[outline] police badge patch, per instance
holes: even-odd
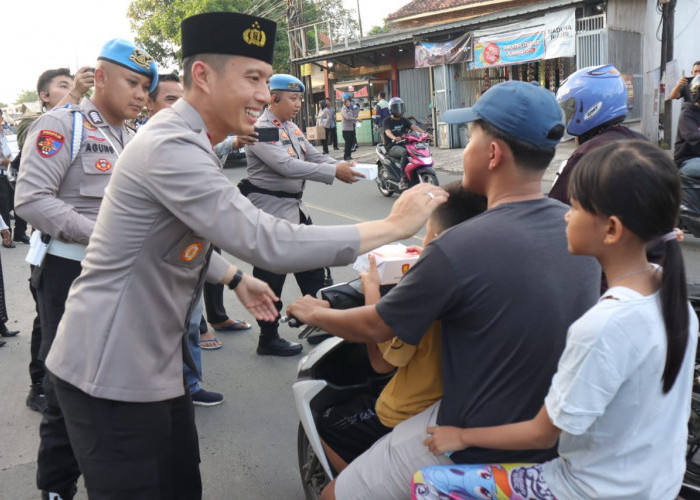
[[[42,157],[47,158],[53,156],[59,152],[65,141],[65,137],[56,131],[44,129],[40,131],[37,140],[36,146],[39,153]]]
[[[96,163],[95,162],[95,167],[99,170],[103,172],[105,172],[111,169],[112,167],[112,163],[105,159],[98,159]]]

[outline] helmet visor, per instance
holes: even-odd
[[[403,115],[404,111],[404,103],[402,102],[395,102],[390,104],[390,113],[394,115],[399,116]]]
[[[576,112],[576,99],[573,97],[571,97],[559,102],[559,104],[562,110],[564,125],[565,123],[565,132],[566,132],[562,138],[562,141],[568,140],[573,137],[568,133],[569,123],[573,118]]]

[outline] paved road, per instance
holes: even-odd
[[[226,402],[219,407],[195,409],[200,438],[204,498],[217,500],[246,498],[303,500],[297,467],[296,446],[297,422],[290,387],[294,380],[298,358],[259,357],[255,354],[256,334],[256,329],[246,333],[220,334],[224,349],[203,353],[205,387],[225,394]],[[22,245],[15,249],[0,248],[11,320],[8,326],[23,332],[0,350],[1,385],[0,420],[0,499],[19,500],[38,498],[34,485],[39,415],[26,409],[24,402],[28,389],[29,336],[34,306],[26,284],[28,270],[23,261],[27,246]],[[310,182],[305,196],[316,224],[345,224],[382,217],[388,212],[394,199],[381,196],[373,182],[360,182],[351,186],[340,184],[328,187]],[[435,150],[441,184],[460,177],[461,151]],[[700,241],[689,237],[683,244],[688,262],[689,276],[700,278]],[[251,320],[250,316],[240,307],[233,294],[227,291],[224,298],[231,317]],[[332,270],[336,282],[352,279],[356,273],[349,266]],[[282,298],[287,303],[299,294],[291,279]],[[244,176],[245,168],[226,169],[226,174],[234,183]],[[361,160],[373,161],[373,149],[365,147],[355,155]],[[284,326],[281,333],[291,340],[297,333]],[[556,170],[553,166],[547,173],[550,180]],[[82,487],[77,499],[86,499]],[[236,262],[245,270],[250,271],[249,265]],[[423,237],[419,235],[409,243],[417,243]]]

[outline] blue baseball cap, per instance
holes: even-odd
[[[151,81],[149,89],[149,93],[153,92],[157,86],[158,82],[158,71],[153,57],[127,40],[117,38],[111,40],[104,44],[99,54],[98,59],[108,61],[126,68],[135,72],[149,77]]]
[[[508,81],[488,89],[473,107],[448,110],[442,116],[444,122],[452,124],[457,124],[483,120],[513,138],[538,148],[554,148],[559,143],[564,131],[562,112],[553,93],[541,87],[534,82]]]
[[[292,75],[284,74],[275,74],[270,78],[269,85],[270,91],[281,91],[298,92],[305,93],[305,86],[301,81]]]

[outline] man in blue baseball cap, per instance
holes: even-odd
[[[530,83],[512,81],[493,86],[473,107],[447,111],[443,115],[444,122],[467,125],[470,139],[463,156],[463,187],[487,197],[488,211],[443,233],[424,249],[420,260],[376,306],[346,310],[289,310],[302,322],[327,329],[331,324],[345,327],[332,329],[334,334],[355,342],[384,341],[395,335],[405,343],[417,346],[432,321],[441,320],[443,399],[398,426],[352,463],[325,489],[321,498],[362,500],[405,497],[414,471],[427,465],[462,463],[539,463],[556,456],[556,449],[505,451],[477,448],[464,449],[449,456],[434,456],[424,444],[427,429],[434,426],[480,427],[532,419],[538,412],[564,346],[567,327],[597,301],[601,269],[592,258],[571,256],[567,250],[564,215],[568,208],[560,202],[544,197],[540,182],[564,130],[562,113],[552,93]]]
[[[320,152],[310,143],[292,120],[296,117],[302,105],[305,87],[299,79],[289,74],[275,74],[270,79],[271,103],[258,119],[255,127],[275,133],[272,141],[259,141],[246,148],[248,178],[242,181],[239,188],[258,209],[295,224],[312,225],[309,210],[302,200],[303,191],[307,181],[315,181],[331,184],[336,179],[346,183],[352,183],[365,176],[351,168],[356,163],[349,161],[340,161]],[[261,331],[256,352],[260,355],[289,356],[302,352],[302,345],[280,337],[278,331],[279,321],[277,317],[274,321],[257,321]],[[303,295],[315,295],[324,285],[326,274],[323,268],[317,267],[294,274]],[[269,284],[275,294],[280,298],[287,274],[271,272],[266,266],[255,266],[252,275]],[[279,300],[275,305],[281,310],[283,304]]]
[[[116,39],[107,42],[100,51],[94,74],[94,96],[83,99],[77,104],[52,110],[39,117],[27,135],[22,153],[20,173],[16,186],[16,211],[49,241],[47,253],[41,266],[35,267],[35,285],[37,289],[42,335],[39,359],[45,360],[52,345],[71,285],[81,272],[86,245],[91,236],[99,208],[119,155],[134,133],[124,122],[136,117],[145,105],[149,90],[157,86],[157,70],[152,57],[126,40]],[[44,498],[67,500],[73,498],[80,473],[68,436],[65,423],[51,380],[47,377],[44,382],[47,407],[40,428],[40,446],[38,456],[37,484]],[[96,302],[92,307],[101,308]]]

